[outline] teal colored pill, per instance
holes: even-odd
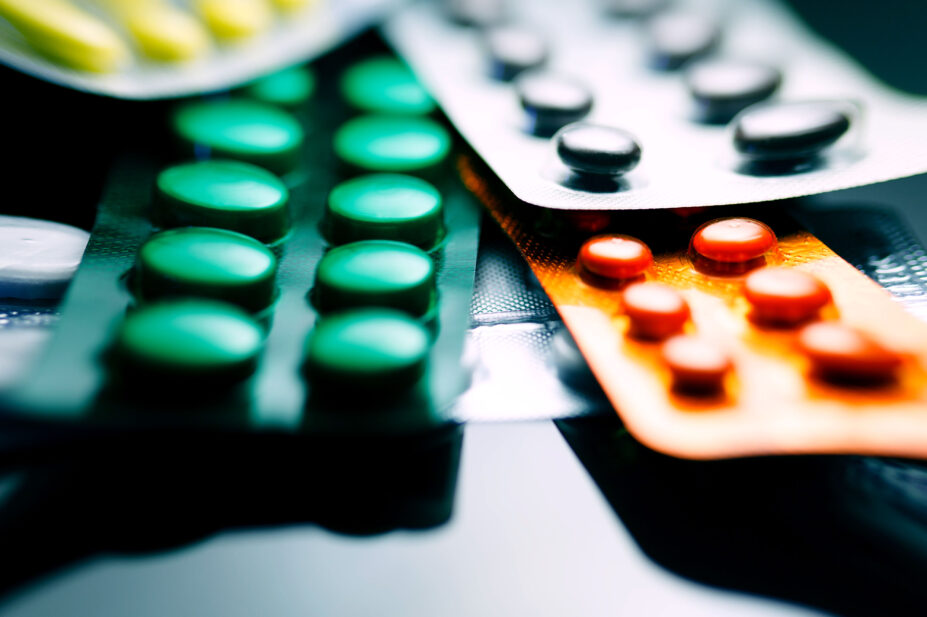
[[[315,287],[313,293],[314,302],[320,311],[327,312],[352,308],[376,306],[396,309],[418,316],[425,314],[432,307],[435,291],[435,267],[428,254],[416,247],[405,243],[391,241],[369,240],[339,246],[326,253],[318,264]]]
[[[348,180],[336,186],[329,195],[324,225],[326,235],[333,244],[340,244],[369,239],[385,239],[406,242],[424,249],[430,249],[439,241],[443,233],[443,200],[436,188],[424,180],[411,176],[395,174],[370,174]]]
[[[173,126],[176,133],[195,153],[207,155],[211,158],[228,158],[256,164],[278,174],[283,174],[293,170],[296,166],[304,137],[303,129],[291,114],[273,105],[244,99],[199,101],[178,107],[173,116]]]
[[[168,378],[211,387],[218,383],[229,384],[245,379],[254,371],[263,343],[262,330],[252,317],[239,308],[225,303],[203,300],[174,300],[150,305],[128,314],[117,333],[116,348],[121,361],[119,367],[133,377],[150,377],[152,388],[161,386],[157,379]]]
[[[435,110],[435,103],[407,66],[397,59],[389,56],[377,56],[359,62],[348,68],[342,76],[340,84],[342,95],[353,107],[365,112],[393,114],[425,115]]]
[[[251,97],[262,102],[287,107],[295,107],[307,102],[312,96],[316,88],[316,80],[314,75],[307,67],[293,67],[259,78],[246,87],[245,92]]]
[[[367,115],[349,120],[337,130],[334,140],[334,149],[339,158],[348,165],[368,171],[405,173],[425,171],[442,163],[449,154],[451,142],[449,134],[444,127],[427,117],[405,116]]]
[[[253,238],[236,232],[214,228],[189,227],[156,233],[139,250],[135,274],[139,295],[146,301],[172,297],[194,297],[215,299],[235,304],[250,311],[258,311],[270,305],[274,299],[277,259],[265,246]]]
[[[387,309],[358,309],[324,317],[319,320],[307,340],[305,351],[305,370],[314,387],[332,390],[347,397],[406,389],[420,379],[425,370],[430,346],[428,333],[420,324],[405,314]]]
[[[249,235],[263,242],[273,242],[286,234],[289,228],[288,200],[289,193],[285,185],[272,173],[253,165],[236,161],[212,160],[177,165],[166,169],[157,176],[154,206],[154,216],[156,223],[164,227],[200,226],[228,229]]]

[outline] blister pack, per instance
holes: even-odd
[[[905,311],[887,292],[842,259],[780,209],[758,205],[648,212],[560,212],[535,208],[514,198],[481,162],[469,157],[463,160],[463,176],[523,254],[564,321],[602,387],[632,434],[648,447],[686,458],[713,458],[786,453],[857,453],[923,457],[927,450],[927,326]]]
[[[424,92],[401,62],[380,52],[347,48],[324,60],[326,74],[341,74],[314,97],[287,109],[260,99],[254,89],[170,105],[125,103],[149,125],[168,124],[164,140],[135,143],[136,149],[120,157],[106,185],[86,252],[63,303],[59,324],[41,362],[1,401],[5,419],[127,431],[152,430],[279,434],[418,435],[453,426],[452,403],[471,379],[464,351],[479,232],[480,208],[453,173],[453,140]],[[355,89],[352,74],[380,75]]]
[[[399,4],[394,0],[187,0],[0,0],[0,62],[42,79],[87,92],[128,99],[154,99],[186,96],[225,90],[277,70],[301,63],[325,52],[364,29]]]
[[[411,4],[385,24],[387,39],[410,64],[469,143],[520,200],[547,208],[583,210],[653,209],[763,202],[847,188],[927,172],[927,101],[890,90],[863,71],[846,56],[808,31],[795,16],[774,0],[690,0],[664,1],[588,0],[566,3],[553,0],[463,1]]]

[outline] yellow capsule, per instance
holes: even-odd
[[[202,23],[192,15],[163,0],[103,0],[104,5],[120,19],[143,54],[152,59],[162,61],[183,61],[192,59],[208,51],[211,43],[209,35]]]
[[[316,4],[316,0],[272,0],[273,3],[276,9],[280,11],[289,13],[305,9]]]
[[[269,28],[273,19],[272,12],[266,0],[196,0],[195,4],[200,14],[206,22],[207,26],[217,38],[225,40],[234,40],[247,38],[255,35]]]
[[[75,69],[97,72],[112,72],[128,62],[130,55],[127,45],[111,28],[95,17],[81,10],[66,0],[0,0],[0,15],[16,28],[35,50],[62,64]]]

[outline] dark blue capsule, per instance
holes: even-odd
[[[510,81],[523,72],[528,70],[540,68],[546,63],[548,56],[548,48],[546,42],[542,36],[535,32],[526,28],[513,26],[504,26],[489,30],[486,35],[486,46],[490,60],[490,73],[493,78],[502,81]]]
[[[735,149],[746,159],[759,162],[796,161],[812,158],[834,143],[847,132],[851,125],[851,117],[842,105],[824,102],[764,104],[748,108],[735,119],[733,142]]]
[[[615,177],[626,173],[636,167],[641,158],[641,149],[635,138],[625,131],[613,127],[582,122],[569,125],[557,133],[554,139],[557,153],[561,161],[574,172],[581,175]]]
[[[548,137],[564,126],[582,119],[591,111],[593,100],[591,92],[584,86],[568,77],[546,72],[531,72],[523,75],[516,80],[516,88],[521,105],[528,118],[528,132],[540,136]]]
[[[754,104],[764,101],[774,94],[781,84],[782,76],[778,69],[761,63],[735,60],[707,60],[696,64],[687,71],[686,84],[697,106],[698,119],[703,122],[713,124],[726,124],[741,111]]]
[[[690,61],[703,57],[714,51],[720,41],[721,32],[716,22],[700,14],[681,12],[671,12],[656,16],[650,23],[648,28],[651,64],[654,69],[669,71],[677,70]]]

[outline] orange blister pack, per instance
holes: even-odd
[[[592,370],[630,432],[649,447],[681,458],[705,459],[775,454],[846,453],[927,457],[927,326],[906,312],[886,291],[850,265],[774,204],[673,211],[561,213],[538,209],[517,200],[474,160],[465,157],[459,162],[463,178],[519,249],[561,315]],[[741,218],[761,232],[747,241],[748,252],[737,256],[724,241],[725,227],[740,227],[742,222],[721,224],[721,239],[703,231],[700,244],[692,238],[714,220]],[[632,311],[637,307],[627,290],[659,288],[654,301],[662,313],[656,323]],[[610,239],[615,234],[627,236],[592,254],[588,243]],[[682,297],[685,310],[673,305],[672,298]],[[744,293],[752,275],[750,301]],[[777,297],[784,287],[790,298]],[[770,243],[763,230],[775,233]],[[714,258],[707,260],[693,245]],[[646,249],[632,245],[636,238]]]

